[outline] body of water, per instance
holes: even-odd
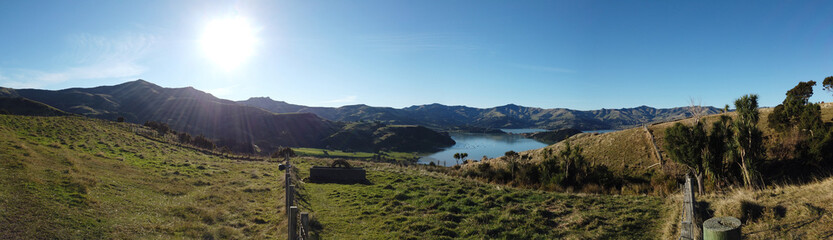
[[[465,159],[481,160],[484,155],[489,158],[493,158],[503,156],[506,152],[511,150],[517,152],[546,147],[548,145],[519,135],[507,134],[462,133],[450,133],[451,138],[458,142],[453,146],[436,153],[425,156],[419,159],[419,163],[428,164],[431,162],[441,165],[450,166],[457,164],[457,160],[452,157],[456,153],[467,153],[468,157]],[[519,132],[536,132],[532,129],[510,129]],[[539,130],[547,131],[542,129]]]
[[[544,129],[500,129],[506,133],[515,134],[531,133],[540,132],[545,132],[550,130]]]

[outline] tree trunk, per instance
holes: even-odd
[[[750,187],[750,176],[747,168],[746,161],[745,150],[741,149],[740,154],[741,162],[739,163],[741,168],[742,175],[745,187]]]

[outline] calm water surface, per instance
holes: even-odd
[[[531,129],[500,129],[503,131],[507,133],[516,134],[530,133],[541,132],[550,131],[546,129],[533,129],[529,128]]]
[[[548,145],[532,139],[526,138],[520,135],[502,134],[465,133],[450,133],[451,138],[458,142],[453,146],[433,154],[425,156],[419,159],[419,163],[427,164],[432,162],[447,166],[452,166],[458,163],[452,156],[456,153],[468,153],[467,159],[480,160],[484,155],[491,158],[503,156],[505,152],[512,150],[518,152],[546,147]],[[511,131],[519,133],[526,132],[547,131],[542,129],[501,129],[507,132]]]

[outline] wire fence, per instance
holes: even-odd
[[[292,173],[292,167],[287,157],[285,164],[286,167],[285,172],[285,194],[286,204],[285,202],[287,216],[288,222],[287,220],[288,240],[305,240],[310,239],[309,216],[308,212],[299,212],[299,208],[295,204],[296,186],[294,182],[300,183]]]

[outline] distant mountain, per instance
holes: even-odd
[[[623,129],[647,123],[667,121],[690,117],[689,107],[658,109],[646,106],[631,108],[584,111],[562,108],[548,109],[520,106],[512,104],[485,109],[462,106],[448,106],[440,104],[419,105],[400,109],[385,107],[373,107],[365,105],[352,105],[335,108],[319,107],[309,107],[291,104],[266,98],[252,98],[238,103],[261,108],[278,113],[301,112],[313,113],[323,118],[335,121],[378,121],[393,124],[415,124],[440,129],[453,129],[463,127],[471,127],[485,129],[510,128],[534,128],[553,129],[574,128],[583,130]],[[711,114],[718,113],[719,109],[712,107],[704,107],[704,114]]]
[[[431,151],[438,151],[443,147],[449,147],[454,145],[455,141],[451,139],[447,133],[438,133],[422,126],[410,125],[391,125],[369,122],[355,122],[349,124],[334,134],[323,140],[324,144],[329,148],[344,149],[352,151],[373,152],[381,150],[387,151],[408,152],[421,152],[431,148]]]
[[[74,88],[56,91],[31,89],[0,89],[0,96],[15,97],[41,103],[67,112],[92,117],[113,120],[121,116],[130,122],[141,123],[148,121],[165,122],[173,129],[190,133],[195,135],[202,134],[216,141],[218,146],[228,146],[237,151],[251,152],[258,148],[268,152],[280,146],[305,147],[325,147],[323,140],[333,134],[344,131],[345,123],[335,122],[323,119],[312,113],[298,112],[298,109],[286,108],[297,112],[276,114],[256,107],[243,105],[232,101],[217,98],[209,94],[190,87],[180,88],[164,88],[143,80],[137,80],[113,86],[104,86],[92,88]],[[437,147],[428,145],[425,149],[415,149],[415,151],[426,151]],[[372,131],[369,136],[360,136],[369,139],[373,138]]]

